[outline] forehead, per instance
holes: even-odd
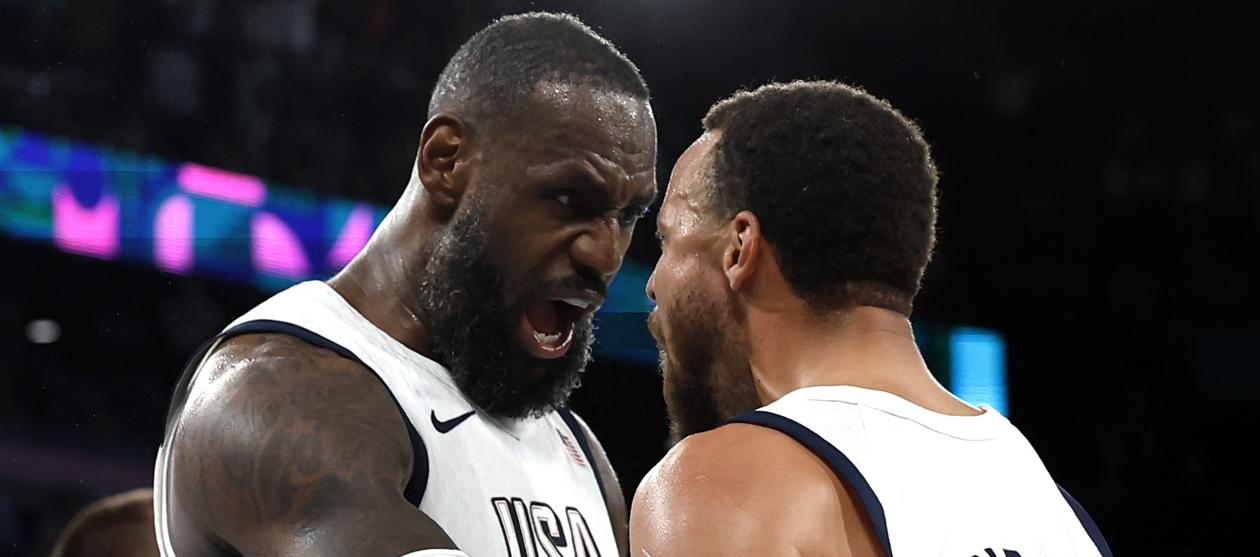
[[[655,138],[655,121],[649,102],[625,93],[612,91],[589,85],[548,81],[543,81],[536,86],[530,107],[538,117],[574,131],[582,130],[606,133],[619,141],[627,142],[623,147],[630,147],[632,143],[641,143]]]
[[[623,93],[612,92],[578,84],[543,82],[538,85],[526,111],[513,125],[511,132],[518,152],[528,157],[530,165],[577,159],[584,160],[601,172],[610,171],[627,180],[647,179],[654,183],[656,144],[656,130],[654,117],[649,102]]]
[[[680,157],[672,170],[668,187],[658,218],[658,227],[684,234],[699,223],[707,210],[707,194],[706,187],[710,179],[713,148],[720,137],[720,132],[706,132],[688,147]]]

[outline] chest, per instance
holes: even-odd
[[[463,551],[476,556],[544,557],[616,555],[617,551],[607,510],[592,464],[567,424],[553,415],[536,420],[527,426],[507,429],[474,413],[451,427],[453,418],[445,418],[434,410],[428,424],[416,424],[424,441],[428,466],[428,480],[420,508],[440,524]]]

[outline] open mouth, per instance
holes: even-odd
[[[527,351],[533,356],[544,359],[552,359],[564,356],[571,347],[577,322],[598,307],[597,297],[588,293],[565,294],[537,298],[524,305],[521,321],[521,340]]]

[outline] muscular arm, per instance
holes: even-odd
[[[455,547],[439,526],[403,498],[403,490],[412,467],[413,456],[402,419],[385,388],[368,368],[284,335],[248,335],[229,340],[205,364],[202,378],[191,392],[172,442],[173,491],[206,544],[233,549],[243,555],[354,555],[396,557],[418,549]]]
[[[706,433],[694,435],[675,446],[641,483],[633,502],[630,521],[630,539],[632,554],[637,557],[665,557],[695,555],[727,555],[880,556],[874,532],[855,498],[822,461],[786,435],[764,428],[743,424],[731,424]]]
[[[573,414],[589,442],[589,447],[600,477],[604,484],[605,502],[612,522],[613,530],[618,546],[618,555],[627,556],[629,549],[629,537],[628,520],[624,494],[618,478],[602,445],[586,423],[581,418]]]

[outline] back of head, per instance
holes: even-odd
[[[535,12],[502,17],[480,31],[463,44],[441,73],[430,100],[428,111],[430,117],[442,112],[453,112],[470,121],[491,127],[525,107],[539,85],[550,82],[585,85],[646,100],[650,93],[636,66],[610,43],[571,15]]]
[[[919,128],[885,101],[855,87],[831,81],[775,83],[737,94],[712,106],[704,121],[705,130],[722,132],[712,160],[712,199],[716,212],[724,219],[746,209],[759,218],[764,236],[774,248],[778,263],[791,288],[819,314],[862,304],[909,313],[934,244],[937,172]]]
[[[75,515],[60,535],[51,554],[52,557],[146,557],[159,555],[155,533],[152,491],[148,489],[138,489],[105,498],[90,505]]]

